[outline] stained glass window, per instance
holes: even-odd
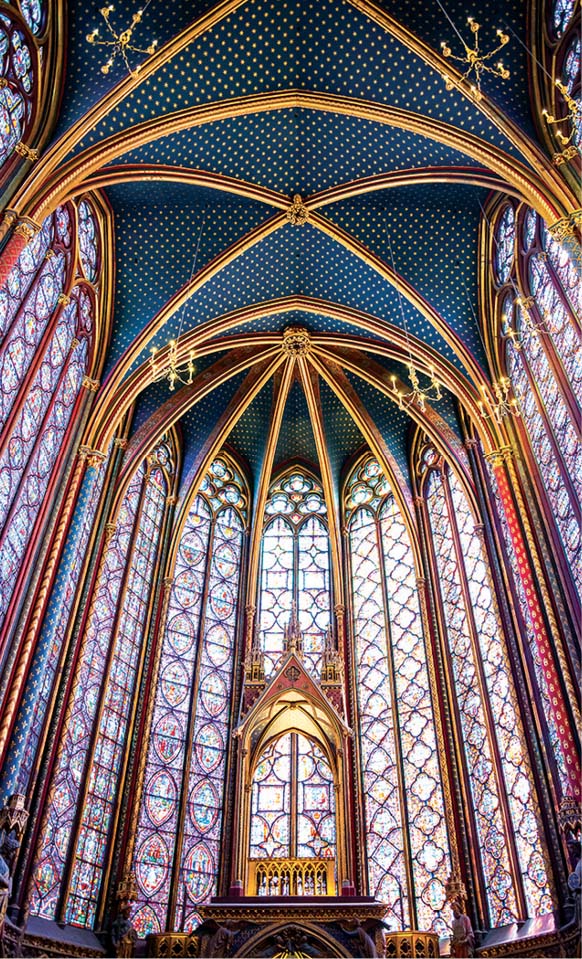
[[[329,543],[326,515],[326,507],[322,488],[312,476],[298,470],[291,470],[272,484],[265,510],[265,526],[262,540],[259,609],[259,621],[265,660],[266,676],[272,674],[283,652],[285,627],[289,621],[293,607],[297,610],[299,625],[304,637],[304,662],[314,674],[319,675],[326,636],[331,624],[330,572]]]
[[[105,464],[88,467],[80,492],[73,520],[49,602],[23,698],[23,707],[18,718],[1,782],[1,793],[7,796],[16,791],[26,795],[29,789],[31,772],[37,757],[38,746],[41,740],[50,697],[59,663],[61,659],[73,601],[78,586],[105,474]]]
[[[575,0],[554,0],[551,12],[551,20],[554,34],[556,38],[562,37],[572,17],[575,6]]]
[[[76,408],[84,378],[87,374],[95,323],[96,295],[81,279],[74,280],[78,255],[71,228],[72,208],[65,206],[46,218],[40,231],[24,249],[0,292],[0,425],[3,429],[3,441],[0,447],[0,582],[0,625],[5,619],[26,552],[50,484],[54,478]]]
[[[498,282],[502,283],[506,281],[510,274],[514,257],[515,235],[515,214],[512,206],[508,205],[504,210],[500,218],[498,227],[495,257],[495,264]]]
[[[502,925],[520,918],[515,887],[520,883],[527,905],[528,915],[540,915],[553,911],[547,865],[547,858],[532,774],[514,688],[509,659],[482,538],[458,478],[442,464],[435,466],[438,458],[432,449],[425,452],[424,469],[429,469],[425,490],[438,582],[446,628],[447,650],[453,678],[465,757],[492,926]],[[509,853],[510,843],[514,844],[520,873],[514,874]],[[509,819],[505,816],[503,797],[507,800]]]
[[[326,755],[318,744],[297,733],[289,733],[267,744],[254,770],[251,800],[250,859],[294,858],[333,858],[335,854],[335,804],[333,775]],[[291,823],[292,810],[295,810],[296,822]],[[289,890],[282,889],[280,894],[286,894]]]
[[[531,615],[523,583],[520,575],[518,562],[496,478],[491,463],[487,460],[487,465],[491,486],[495,500],[496,509],[502,528],[503,538],[509,561],[518,598],[520,611],[525,625],[525,632],[531,656],[542,705],[543,720],[547,725],[550,744],[557,769],[562,792],[566,796],[569,783],[565,757],[558,730],[554,720],[550,694],[542,660],[536,640],[536,631]]]
[[[214,893],[219,864],[226,753],[230,722],[233,660],[243,538],[247,506],[246,488],[238,469],[222,454],[213,462],[190,509],[180,537],[169,598],[166,626],[160,656],[140,810],[134,849],[133,865],[138,887],[138,898],[132,920],[140,936],[173,926],[178,929],[189,929],[197,923],[197,907]],[[175,920],[167,915],[172,884],[176,890],[177,912]]]
[[[166,443],[161,445],[148,463],[142,463],[134,474],[118,513],[114,532],[104,554],[98,585],[93,596],[67,723],[60,748],[35,869],[31,909],[34,914],[55,919],[59,893],[67,862],[71,856],[70,887],[65,910],[66,921],[80,925],[91,925],[94,920],[109,829],[117,795],[119,773],[126,740],[138,669],[143,646],[157,553],[172,463]],[[75,814],[81,789],[87,785],[80,822],[75,834]]]
[[[9,16],[9,11],[4,4],[3,12],[0,16],[0,76],[3,82],[0,91],[0,167],[12,155],[17,144],[24,138],[33,118],[34,106],[33,90],[37,81],[36,76],[37,52],[30,35],[26,36],[24,30],[16,25],[15,21]]]
[[[565,247],[554,239],[535,212],[522,206],[518,212],[522,245],[520,255],[506,273],[497,293],[498,308],[501,312],[501,335],[505,340],[504,355],[507,370],[522,418],[515,425],[533,452],[533,476],[542,499],[547,501],[549,522],[554,524],[563,544],[570,573],[564,574],[575,579],[579,566],[577,559],[580,543],[580,505],[582,490],[578,460],[580,409],[582,386],[581,344],[578,314],[581,288],[579,270]],[[494,238],[498,252],[506,243],[505,207],[498,222]],[[499,270],[493,276],[494,284],[500,284]],[[525,296],[518,296],[518,289],[524,290]],[[575,584],[582,592],[582,584]]]
[[[396,930],[414,926],[446,933],[444,882],[451,866],[425,643],[413,555],[408,531],[378,462],[369,456],[352,473],[347,488],[347,502],[356,665],[366,824],[368,873],[370,893],[389,905],[388,924]],[[408,887],[406,858],[410,858],[414,889]]]

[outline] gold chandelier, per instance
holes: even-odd
[[[139,9],[134,13],[130,25],[120,32],[116,31],[111,22],[111,14],[115,9],[110,3],[99,10],[112,39],[100,39],[98,27],[86,36],[87,43],[110,48],[110,55],[108,59],[101,67],[101,72],[105,74],[109,73],[118,55],[122,59],[129,73],[133,77],[137,76],[141,70],[141,66],[131,67],[127,54],[131,51],[132,53],[152,55],[156,49],[158,41],[154,40],[145,48],[139,47],[132,43],[133,32],[142,19],[145,9],[152,0],[148,0],[143,9]]]
[[[499,380],[492,383],[492,389],[495,399],[494,403],[483,384],[481,388],[484,400],[478,402],[481,417],[486,420],[493,419],[500,424],[505,417],[512,416],[516,418],[522,417],[516,397],[510,397],[511,389],[511,383],[509,377],[503,376]]]

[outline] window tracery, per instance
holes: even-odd
[[[174,457],[167,444],[160,445],[148,462],[142,462],[135,472],[120,507],[114,531],[106,549],[98,583],[92,601],[68,718],[55,770],[33,878],[31,913],[54,919],[59,913],[59,896],[62,883],[69,874],[69,889],[64,913],[67,921],[79,925],[91,925],[95,918],[108,835],[116,799],[119,773],[127,739],[128,729],[151,596],[154,589],[154,573],[166,501],[174,467]],[[75,816],[80,790],[85,791],[80,824],[75,833]]]
[[[179,542],[168,604],[167,621],[161,651],[133,861],[139,891],[133,921],[140,935],[170,927],[190,930],[198,920],[197,907],[215,891],[219,865],[226,761],[233,677],[234,647],[243,545],[248,496],[243,478],[232,462],[223,454],[214,460],[190,509]],[[167,915],[174,886],[176,917]]]
[[[13,156],[17,144],[21,142],[30,128],[35,115],[35,88],[38,83],[38,51],[33,38],[24,27],[20,25],[6,4],[0,17],[0,76],[2,83],[0,90],[0,169]],[[34,21],[33,10],[27,9]]]
[[[346,490],[356,662],[355,680],[358,698],[370,893],[390,905],[389,923],[396,930],[413,925],[415,909],[420,927],[445,933],[447,923],[442,913],[445,902],[444,882],[450,871],[450,857],[426,649],[413,554],[408,531],[378,462],[369,456],[352,474]],[[413,888],[408,888],[407,859],[411,861]]]
[[[325,753],[317,743],[298,733],[288,733],[268,743],[255,768],[252,786],[250,840],[250,858],[259,860],[279,858],[333,858],[335,853],[335,812],[334,777]],[[280,893],[287,896],[291,890],[283,888]],[[259,887],[258,895],[266,894],[266,889]],[[303,894],[310,894],[308,890],[303,890]]]
[[[530,461],[541,499],[548,503],[547,516],[557,531],[563,546],[570,571],[576,571],[580,541],[580,502],[582,491],[577,462],[578,432],[582,386],[580,328],[575,309],[580,297],[580,280],[577,269],[565,247],[554,240],[535,212],[523,206],[514,214],[512,205],[506,204],[496,219],[493,241],[496,252],[507,246],[506,222],[511,211],[517,225],[516,236],[521,237],[512,268],[502,277],[498,272],[492,275],[495,305],[498,312],[502,346],[501,357],[519,404],[522,421],[515,424],[534,455]],[[574,575],[564,570],[566,576]]]
[[[305,471],[292,469],[272,484],[265,509],[265,525],[262,539],[259,605],[259,625],[265,657],[265,672],[268,677],[275,669],[278,661],[284,650],[284,631],[293,609],[297,610],[299,625],[304,637],[304,662],[315,675],[319,675],[326,636],[331,624],[329,535],[327,525],[327,510],[321,485]]]
[[[0,426],[4,429],[0,453],[0,540],[2,544],[0,616],[0,626],[4,621],[20,569],[61,452],[65,447],[84,378],[89,371],[95,334],[98,289],[89,287],[75,275],[80,251],[74,236],[76,211],[74,205],[66,205],[45,219],[40,231],[24,249],[0,292]],[[96,228],[91,244],[96,252],[101,244],[96,214],[91,213]],[[89,211],[89,201],[82,201]]]
[[[501,925],[519,918],[518,891],[523,891],[528,915],[540,915],[553,910],[545,847],[531,770],[509,660],[482,538],[459,480],[445,465],[430,446],[422,454],[420,468],[427,508],[438,590],[441,598],[446,635],[446,653],[451,669],[461,730],[458,738],[463,742],[486,891],[492,925]],[[515,846],[518,872],[512,866],[512,842]]]

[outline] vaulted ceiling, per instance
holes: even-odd
[[[70,0],[65,88],[55,135],[61,169],[81,157],[88,162],[79,189],[102,185],[114,213],[116,276],[113,329],[103,377],[110,401],[135,377],[133,435],[147,434],[148,419],[190,386],[179,389],[170,401],[167,382],[146,384],[150,349],[204,329],[204,338],[194,336],[197,374],[214,373],[222,357],[234,372],[192,406],[185,398],[178,417],[184,440],[186,475],[209,436],[218,434],[229,403],[240,407],[225,438],[249,465],[255,485],[261,471],[287,360],[253,393],[249,366],[236,366],[245,349],[274,356],[284,328],[306,327],[317,349],[309,361],[331,472],[337,481],[346,462],[370,435],[318,364],[336,368],[346,391],[353,391],[395,463],[406,476],[410,423],[422,421],[422,410],[403,410],[377,385],[394,375],[406,384],[409,353],[422,371],[432,355],[449,370],[432,422],[459,436],[455,382],[477,395],[479,380],[488,381],[487,361],[477,320],[478,236],[483,207],[493,189],[517,195],[522,170],[535,181],[540,160],[528,91],[526,53],[528,4],[519,0],[483,0],[475,11],[460,0],[221,0],[149,0],[134,38],[137,45],[160,42],[155,57],[129,53],[132,66],[144,63],[140,77],[132,80],[119,59],[107,75],[100,70],[107,54],[85,38],[102,20],[86,0]],[[466,88],[447,90],[440,72],[442,39],[460,53],[460,42],[448,18],[470,40],[466,19],[472,12],[480,22],[483,47],[493,47],[499,26],[511,37],[503,56],[510,78],[484,77],[482,102],[468,95]],[[317,424],[305,394],[305,371],[298,361],[287,382],[279,436],[269,457],[274,466],[292,457],[318,464]],[[285,215],[295,193],[307,203],[308,222],[294,226]],[[129,18],[130,8],[121,3],[110,16],[120,29]]]

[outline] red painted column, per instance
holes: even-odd
[[[30,220],[21,220],[17,225],[9,239],[5,248],[0,258],[0,286],[2,286],[13,268],[16,264],[21,252],[32,238],[38,231],[39,227]]]
[[[579,799],[581,794],[580,781],[581,777],[580,760],[572,732],[557,669],[551,638],[547,630],[532,570],[530,554],[515,507],[505,467],[503,455],[491,457],[493,469],[502,501],[525,593],[526,600],[534,629],[535,639],[547,683],[553,717],[563,750],[566,763],[569,786],[569,797]]]

